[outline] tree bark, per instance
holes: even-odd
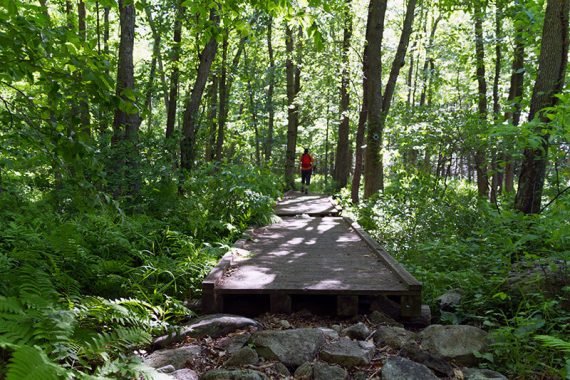
[[[265,162],[270,162],[272,153],[273,145],[274,121],[274,110],[273,97],[275,81],[275,61],[272,43],[272,26],[273,20],[271,16],[268,21],[267,34],[267,44],[269,60],[268,81],[268,85],[266,105],[268,116],[268,124],[267,137],[264,150]]]
[[[430,69],[434,66],[433,61],[433,57],[431,56],[431,52],[433,48],[436,30],[441,19],[441,15],[437,15],[439,16],[433,20],[431,27],[430,34],[426,48],[426,55],[423,67],[422,76],[422,90],[420,96],[420,106],[425,106],[426,102],[427,94],[429,90],[429,83],[433,74],[433,73]]]
[[[382,97],[381,93],[382,71],[381,46],[383,37],[385,16],[387,4],[387,0],[370,0],[369,7],[369,19],[370,25],[367,29],[366,40],[368,51],[367,58],[367,62],[364,66],[366,70],[365,75],[368,81],[367,92],[367,99],[368,103],[367,118],[368,124],[367,145],[365,153],[364,182],[365,180],[364,193],[364,197],[367,198],[383,187],[382,158],[381,152],[382,138]]]
[[[522,108],[521,101],[523,97],[524,85],[524,66],[525,48],[523,35],[524,30],[520,23],[515,21],[515,45],[513,55],[510,83],[510,87],[508,97],[508,108],[505,114],[505,119],[514,126],[519,125]],[[510,154],[505,154],[505,164],[504,187],[504,192],[514,192],[514,164],[513,159]]]
[[[334,179],[336,183],[337,189],[343,188],[347,186],[350,166],[350,159],[349,132],[350,132],[348,111],[350,102],[349,93],[350,69],[349,51],[350,47],[352,32],[351,0],[345,0],[344,23],[344,30],[343,37],[341,66],[342,64],[339,112],[341,118],[338,129],[338,139],[335,158],[336,158],[335,165]]]
[[[287,24],[286,29],[286,75],[288,127],[287,132],[287,143],[286,154],[285,173],[286,189],[295,189],[296,157],[296,147],[298,123],[298,106],[296,103],[296,98],[298,91],[297,79],[298,77],[298,62],[294,63],[293,59],[293,55],[295,51],[295,43],[292,29]]]
[[[400,70],[405,61],[405,56],[409,42],[415,13],[416,0],[408,0],[402,32],[383,96],[380,92],[381,80],[381,69],[372,69],[373,65],[381,65],[381,59],[379,51],[381,47],[381,36],[380,44],[372,49],[372,45],[370,45],[369,56],[369,63],[371,67],[369,79],[369,90],[368,129],[365,173],[365,197],[369,197],[383,188],[382,138],[386,118],[390,109],[392,100]],[[386,1],[381,1],[378,6],[381,13],[381,24],[375,27],[383,34],[383,23],[386,7]],[[371,40],[367,35],[367,40],[369,44]],[[375,2],[379,0],[371,0],[371,4]],[[378,89],[373,88],[378,85]]]
[[[212,79],[208,95],[209,101],[209,107],[207,121],[208,119],[209,128],[208,139],[206,144],[205,157],[206,161],[211,162],[215,157],[215,145],[216,133],[218,109],[218,89],[219,85],[218,80],[219,78],[217,74],[212,75]]]
[[[200,62],[198,67],[196,79],[186,106],[183,119],[183,135],[180,143],[181,155],[181,168],[191,171],[193,164],[195,156],[195,139],[198,127],[197,118],[203,93],[210,71],[211,66],[216,54],[217,46],[216,36],[214,34],[207,43],[200,55]],[[219,26],[219,17],[213,9],[210,14],[210,21]]]
[[[478,113],[482,124],[486,126],[487,120],[487,86],[485,72],[485,61],[482,20],[484,13],[477,0],[474,11],[476,59],[476,73],[478,85]],[[479,197],[487,197],[489,188],[485,152],[484,147],[477,147],[475,154],[475,161],[477,176],[477,184]]]
[[[248,67],[247,71],[247,86],[248,96],[253,128],[254,128],[254,135],[255,141],[254,141],[256,165],[259,166],[261,165],[261,158],[260,135],[257,120],[257,114],[256,105],[254,99],[254,93],[251,78],[251,73],[255,72],[255,68],[252,63],[247,58],[247,50],[244,50],[244,58],[246,67]],[[248,66],[252,64],[252,68]]]
[[[499,114],[500,110],[499,97],[499,87],[502,59],[502,51],[501,47],[502,41],[502,11],[500,1],[496,1],[495,18],[495,68],[493,84],[493,118],[496,124],[500,118]],[[497,198],[502,181],[503,171],[499,167],[499,161],[498,152],[494,151],[492,155],[492,174],[490,194],[490,200],[493,204],[497,202]]]
[[[564,86],[565,72],[568,61],[568,50],[569,44],[568,27],[570,0],[548,0],[546,10],[542,35],[542,44],[539,59],[539,64],[537,78],[534,86],[529,113],[529,121],[539,118],[540,124],[536,129],[536,133],[542,138],[541,146],[536,148],[529,147],[524,150],[524,156],[518,184],[518,189],[515,200],[515,208],[526,214],[540,213],[541,202],[548,156],[549,141],[550,135],[546,125],[550,120],[541,112],[544,108],[554,106],[557,101],[555,95],[561,92]]]
[[[132,194],[137,193],[140,188],[140,176],[138,172],[138,131],[140,123],[139,115],[134,105],[135,83],[133,57],[135,33],[135,19],[136,15],[134,4],[128,3],[124,0],[119,0],[120,24],[120,38],[116,90],[116,94],[123,106],[117,107],[114,114],[112,142],[121,160],[118,164],[120,172],[119,178],[124,176],[127,180],[128,192]],[[118,186],[113,190],[121,192]]]
[[[170,87],[168,99],[167,115],[166,136],[167,141],[173,136],[177,112],[177,108],[179,85],[179,63],[180,57],[182,29],[182,20],[184,13],[184,7],[180,4],[178,4],[176,17],[174,25],[173,41],[171,63],[172,61],[172,69],[170,77]]]

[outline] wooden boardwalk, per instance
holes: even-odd
[[[226,254],[203,282],[203,309],[207,312],[233,312],[254,311],[260,313],[266,311],[288,313],[316,303],[327,303],[329,311],[344,316],[356,315],[360,309],[372,303],[397,305],[401,317],[413,317],[420,314],[421,302],[421,285],[356,224],[346,218],[338,216],[339,208],[335,206],[329,197],[291,193],[276,206],[276,213],[283,216],[281,222],[250,231],[250,238],[238,241],[233,249]],[[334,215],[322,217],[310,215]]]

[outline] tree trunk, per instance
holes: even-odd
[[[151,28],[152,33],[154,42],[153,47],[153,58],[155,61],[154,65],[158,65],[158,70],[160,75],[161,81],[161,87],[163,100],[165,105],[165,109],[168,110],[168,87],[166,81],[163,65],[161,50],[161,43],[162,37],[158,29],[152,16],[151,10],[149,4],[145,4],[145,10],[149,24]]]
[[[510,88],[508,98],[508,109],[505,114],[505,119],[514,126],[518,126],[520,121],[521,111],[522,110],[521,103],[523,97],[524,83],[524,62],[525,48],[523,35],[524,30],[520,23],[515,21],[515,43],[511,73],[510,84]],[[505,164],[504,187],[504,191],[509,192],[514,192],[514,166],[513,159],[510,154],[505,154]]]
[[[286,75],[288,127],[287,132],[287,143],[286,154],[285,173],[286,189],[295,189],[296,157],[296,147],[298,123],[298,105],[296,104],[298,69],[298,61],[295,65],[293,61],[293,57],[295,45],[294,41],[293,32],[289,25],[286,26]]]
[[[211,66],[216,54],[217,46],[216,36],[214,34],[207,43],[200,55],[200,62],[198,68],[196,79],[186,106],[183,119],[183,135],[180,143],[181,155],[181,168],[191,171],[193,164],[195,156],[195,139],[198,127],[197,118],[200,105],[203,93],[210,71]],[[210,20],[217,26],[219,23],[219,17],[213,9],[210,14]]]
[[[172,63],[172,69],[170,79],[170,89],[168,99],[167,115],[166,136],[167,141],[173,136],[177,112],[177,108],[179,85],[179,67],[178,67],[180,58],[182,27],[182,20],[184,13],[184,7],[180,4],[178,5],[176,17],[174,24],[172,55],[171,61]]]
[[[386,119],[390,109],[392,100],[400,70],[405,61],[405,56],[409,42],[415,13],[416,0],[409,0],[406,9],[406,13],[402,32],[386,86],[383,98],[378,90],[373,90],[376,85],[381,86],[381,69],[370,70],[369,87],[368,132],[365,171],[365,197],[369,197],[378,191],[383,189],[382,137]],[[380,44],[375,46],[376,52],[370,47],[369,54],[369,66],[381,65],[381,58],[379,52],[381,45],[381,35]],[[383,22],[387,3],[383,1],[378,6],[381,13],[381,24],[376,27],[383,35]],[[379,0],[371,0],[371,4],[377,2]],[[370,44],[371,39],[367,35],[367,40]],[[373,58],[376,53],[377,58]]]
[[[483,126],[487,124],[487,86],[485,72],[485,63],[484,48],[482,20],[484,13],[477,1],[474,12],[475,29],[476,64],[476,73],[478,84],[478,109],[479,117]],[[477,147],[475,154],[475,161],[477,176],[478,195],[482,197],[487,197],[489,185],[488,181],[486,160],[484,147]]]
[[[437,15],[439,16],[433,20],[431,27],[430,35],[428,41],[426,48],[426,55],[423,67],[422,76],[422,90],[420,96],[420,106],[424,106],[426,103],[427,94],[429,89],[428,81],[429,83],[433,74],[430,69],[433,65],[433,57],[431,57],[431,52],[433,49],[434,40],[437,27],[441,19],[441,15]]]
[[[515,208],[526,214],[539,213],[547,163],[550,133],[544,131],[549,120],[541,111],[545,108],[553,106],[558,102],[555,95],[561,92],[564,86],[565,72],[568,60],[568,49],[569,45],[568,30],[568,21],[570,5],[570,0],[548,0],[546,10],[542,35],[542,44],[539,59],[539,64],[537,78],[534,86],[529,113],[529,122],[538,117],[542,124],[537,127],[536,133],[542,138],[541,146],[536,148],[525,148],[524,155],[515,202]]]
[[[216,160],[221,162],[223,153],[223,147],[225,136],[225,126],[229,111],[229,97],[233,81],[233,71],[238,67],[240,58],[243,51],[246,38],[241,38],[236,54],[233,58],[229,73],[228,74],[227,61],[227,52],[229,44],[228,38],[229,38],[228,32],[225,32],[222,45],[222,60],[220,81],[219,98],[220,105],[219,107],[218,128],[218,132],[216,144]]]
[[[274,121],[274,109],[273,98],[275,79],[275,62],[272,41],[272,26],[273,20],[271,16],[268,22],[267,33],[267,43],[269,59],[268,84],[266,106],[268,114],[268,124],[267,137],[264,150],[265,162],[270,162],[272,153],[273,145]]]
[[[502,41],[502,11],[500,1],[497,1],[496,5],[495,14],[495,70],[493,84],[493,118],[496,124],[499,120],[500,105],[499,102],[499,87],[502,58],[502,51],[501,47]],[[492,159],[492,175],[490,197],[491,203],[496,203],[500,185],[502,182],[502,169],[500,169],[498,161],[499,159],[497,152],[493,152]]]
[[[382,97],[381,93],[382,71],[381,46],[383,37],[385,16],[387,4],[387,0],[370,0],[369,8],[369,16],[368,20],[371,24],[367,27],[366,42],[368,50],[367,58],[367,62],[364,66],[366,70],[364,76],[368,79],[367,94],[368,107],[367,112],[368,130],[365,156],[364,179],[365,183],[364,190],[364,197],[368,198],[383,187],[381,145],[382,147]]]
[[[338,139],[336,151],[336,156],[334,178],[338,190],[347,186],[350,166],[350,156],[349,135],[350,129],[348,112],[350,99],[349,94],[350,68],[349,52],[351,40],[352,32],[351,0],[345,0],[344,26],[344,30],[342,48],[342,58],[341,62],[342,68],[341,79],[339,112],[341,118],[338,129]]]
[[[255,148],[255,157],[256,165],[259,166],[261,165],[261,158],[260,137],[259,130],[257,122],[257,114],[256,105],[254,99],[254,95],[253,88],[251,80],[251,73],[255,71],[255,66],[249,67],[250,63],[247,57],[247,50],[244,50],[244,57],[245,63],[247,70],[247,86],[248,96],[253,128],[254,128],[254,134],[255,140],[254,144]]]
[[[90,116],[89,105],[86,91],[81,91],[79,95],[79,111],[81,126],[81,130],[82,134],[86,137],[90,137]],[[79,0],[77,4],[78,10],[78,31],[79,37],[83,45],[86,45],[86,9],[85,4],[83,0]],[[81,83],[83,75],[81,72],[80,78]]]
[[[217,74],[212,75],[212,80],[211,82],[208,96],[209,100],[209,107],[207,121],[208,119],[209,128],[208,139],[206,144],[206,148],[205,159],[209,162],[213,160],[215,156],[215,145],[216,133],[218,109],[218,86],[219,88],[218,80],[219,78]]]
[[[138,172],[138,131],[140,123],[139,116],[133,103],[132,97],[135,92],[135,83],[133,57],[135,33],[135,20],[136,14],[134,4],[128,3],[124,0],[119,0],[120,22],[120,36],[116,91],[116,95],[124,106],[116,107],[113,124],[113,136],[112,141],[120,161],[116,163],[119,167],[119,178],[126,178],[129,194],[136,194],[140,188],[140,176]],[[116,186],[114,190],[121,192],[120,187]]]

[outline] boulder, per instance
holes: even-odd
[[[259,360],[257,352],[247,346],[243,347],[231,356],[223,365],[225,367],[237,367],[250,364],[252,365],[257,364],[258,360]]]
[[[291,374],[287,367],[283,364],[279,362],[275,362],[274,364],[269,367],[268,366],[268,370],[272,372],[271,373],[276,375],[279,376],[289,377],[292,375]],[[270,377],[274,379],[274,376]]]
[[[389,316],[379,311],[374,311],[368,315],[368,319],[375,325],[392,326],[403,327],[403,324],[400,323],[395,320]]]
[[[474,353],[483,351],[488,347],[487,332],[473,326],[465,325],[452,325],[448,326],[438,325],[432,325],[423,330],[420,334],[422,348],[429,352],[464,365],[474,364],[478,361]]]
[[[436,299],[437,302],[441,311],[454,311],[458,307],[460,303],[462,298],[462,294],[461,290],[457,289],[453,289],[448,291]]]
[[[226,314],[216,314],[205,316],[196,320],[189,324],[184,326],[168,335],[161,336],[154,340],[153,345],[154,348],[161,348],[183,340],[186,336],[197,337],[209,336],[215,338],[226,335],[239,329],[250,327],[262,328],[258,321],[239,316]]]
[[[356,324],[346,328],[341,331],[341,334],[355,340],[366,340],[370,334],[370,330],[368,328],[364,323],[360,322]]]
[[[387,360],[382,368],[381,375],[382,373],[382,380],[439,380],[426,366],[401,357],[392,357]]]
[[[233,370],[219,369],[215,369],[207,372],[200,376],[200,380],[266,380],[269,378],[264,374],[254,370]]]
[[[374,341],[377,346],[382,346],[387,345],[395,349],[399,349],[408,343],[416,339],[416,334],[401,327],[383,326],[379,326],[375,333],[373,337]]]
[[[348,378],[348,372],[340,366],[327,364],[322,362],[305,362],[295,371],[294,375],[295,379],[302,380],[344,380]]]
[[[162,368],[170,366],[174,367],[176,369],[184,368],[187,361],[192,360],[201,353],[201,347],[196,345],[189,345],[171,349],[164,349],[153,352],[144,359],[144,363],[153,368]]]
[[[441,376],[452,377],[454,376],[454,367],[448,362],[437,355],[429,353],[429,352],[422,350],[416,342],[410,342],[403,347],[399,352],[399,356],[405,357],[415,362],[425,365],[437,374]]]
[[[366,365],[370,363],[374,353],[374,345],[370,343],[360,341],[356,341],[346,338],[340,338],[337,342],[329,343],[323,346],[318,356],[323,360],[330,363],[337,364],[349,368],[361,365]]]
[[[171,374],[176,380],[198,380],[199,378],[196,372],[190,369],[186,368],[182,369],[180,369],[176,371]]]
[[[252,334],[249,343],[253,345],[260,356],[266,359],[279,361],[288,367],[292,368],[296,368],[305,362],[313,360],[319,350],[325,343],[325,334],[321,329],[305,328],[300,329],[259,331]]]
[[[497,372],[488,369],[470,368],[462,368],[462,372],[465,380],[507,380],[507,377]]]

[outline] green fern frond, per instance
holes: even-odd
[[[42,350],[37,347],[27,346],[20,346],[13,354],[9,364],[7,373],[6,380],[56,380],[70,378],[68,374],[65,373],[64,369],[49,360],[47,356]]]
[[[546,335],[539,335],[534,338],[541,342],[543,346],[555,349],[563,352],[570,353],[570,342],[565,341],[561,339],[552,336]]]

